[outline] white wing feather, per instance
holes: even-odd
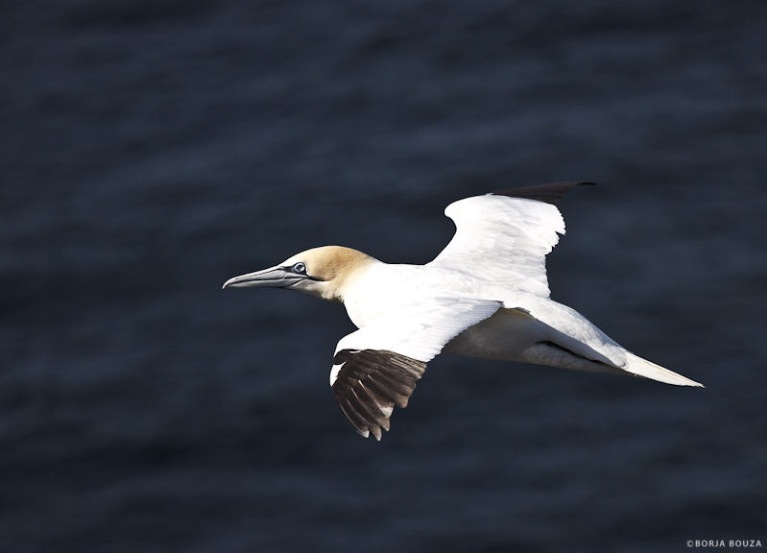
[[[464,330],[493,315],[501,306],[501,302],[461,298],[432,297],[410,302],[393,311],[394,315],[382,316],[342,339],[337,346],[330,376],[330,384],[341,411],[358,433],[366,438],[372,434],[379,441],[384,431],[390,428],[389,420],[395,406],[406,407],[409,399],[426,368],[426,363],[436,356],[450,340]]]
[[[423,362],[428,362],[441,352],[444,346],[453,338],[466,329],[493,315],[502,305],[501,301],[447,297],[424,297],[395,309],[341,339],[336,348],[335,353],[345,350],[389,350]],[[341,366],[335,364],[330,375],[331,387],[335,381]]]
[[[444,250],[428,265],[465,272],[484,280],[489,280],[544,297],[550,296],[546,274],[545,257],[559,241],[559,234],[565,234],[565,224],[561,214],[554,205],[529,199],[490,195],[472,197],[451,203],[444,212],[456,224],[456,233]]]

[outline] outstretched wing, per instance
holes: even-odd
[[[546,273],[545,258],[559,241],[559,234],[565,234],[565,224],[561,214],[554,204],[568,191],[576,186],[591,183],[567,182],[505,190],[482,196],[471,197],[452,203],[446,208],[445,213],[456,224],[456,233],[450,242],[429,265],[462,271],[484,279],[505,283],[516,288],[544,297],[550,296]]]
[[[372,434],[377,440],[381,439],[382,431],[390,428],[390,418],[395,406],[405,408],[417,382],[423,376],[428,362],[435,357],[450,340],[466,329],[493,315],[501,306],[502,302],[461,298],[433,297],[420,299],[396,310],[396,315],[387,315],[346,336],[338,343],[330,376],[330,385],[342,412],[358,433],[365,437]]]

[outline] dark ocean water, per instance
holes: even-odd
[[[422,552],[689,551],[687,540],[740,538],[767,541],[767,358],[765,347],[767,192],[767,5],[763,2],[292,2],[82,1],[6,3],[0,10],[0,348],[0,550],[31,552]],[[602,186],[573,194],[563,204],[569,232],[548,263],[554,298],[573,306],[630,349],[708,385],[706,390],[681,389],[638,380],[446,357],[434,360],[407,410],[395,413],[392,430],[380,444],[357,437],[339,413],[326,382],[336,341],[353,329],[341,308],[285,291],[220,291],[225,278],[269,266],[307,247],[340,242],[390,262],[427,262],[451,236],[452,224],[440,214],[451,200],[500,188],[568,179],[594,179]]]

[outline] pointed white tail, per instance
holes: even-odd
[[[704,385],[694,381],[640,357],[632,353],[626,352],[628,364],[622,369],[628,372],[650,379],[678,386],[683,386],[704,387]]]

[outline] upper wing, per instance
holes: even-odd
[[[462,271],[486,279],[508,283],[516,288],[545,297],[550,295],[546,274],[545,257],[559,241],[559,234],[565,234],[565,224],[560,212],[554,204],[569,190],[578,185],[591,183],[568,182],[506,190],[482,196],[471,197],[452,203],[446,208],[445,213],[456,224],[456,233],[448,245],[429,265]]]
[[[330,376],[330,385],[342,412],[358,433],[367,438],[372,433],[377,440],[381,439],[382,429],[388,431],[390,427],[389,419],[395,406],[406,407],[417,381],[423,375],[428,361],[435,357],[450,340],[466,329],[493,315],[502,306],[501,302],[461,298],[434,297],[419,299],[385,316],[346,336],[338,343]]]

